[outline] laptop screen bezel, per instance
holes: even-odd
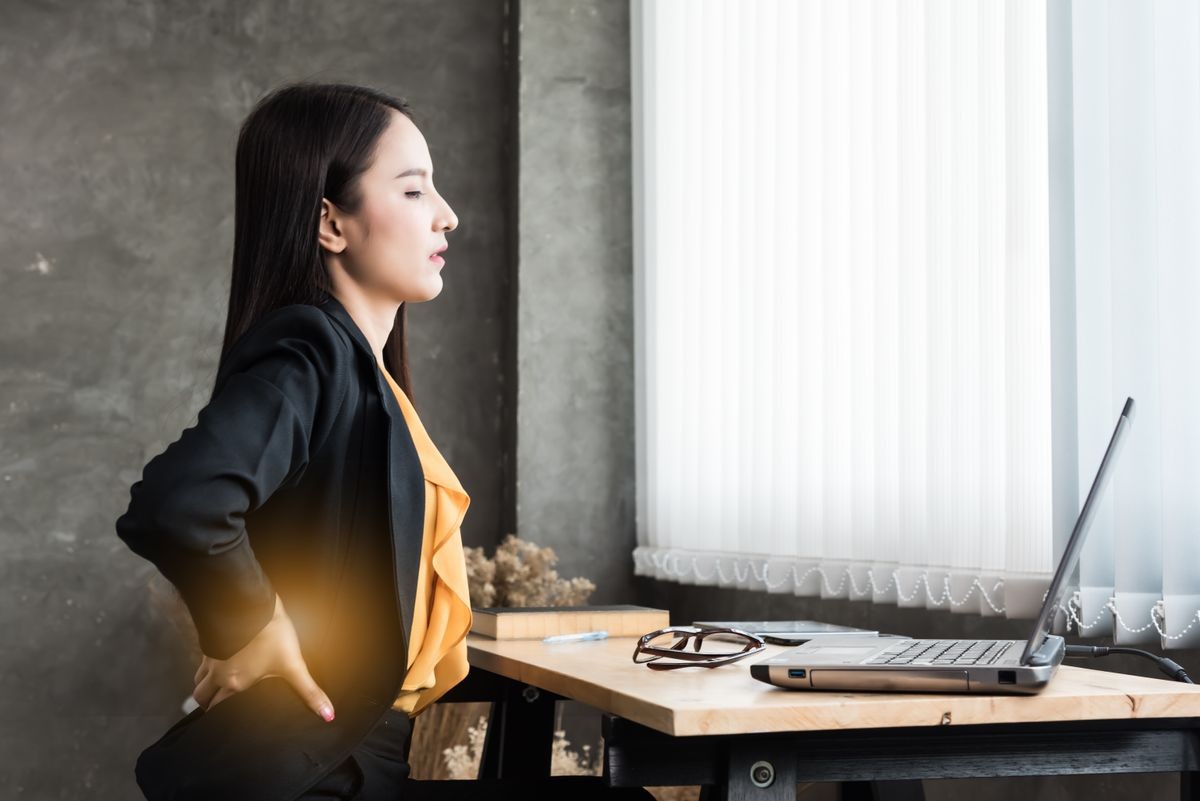
[[[1044,642],[1049,633],[1063,592],[1066,579],[1073,571],[1101,494],[1107,484],[1113,462],[1124,439],[1124,432],[1132,423],[1134,404],[1133,398],[1129,397],[1126,401],[1092,485],[1070,537],[1065,547],[1046,595],[1040,613],[1020,659],[1020,665],[1027,665],[1032,655]]]

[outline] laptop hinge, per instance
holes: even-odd
[[[1054,635],[1047,635],[1041,645],[1029,656],[1028,666],[1039,666],[1056,665],[1061,663],[1065,654],[1065,641],[1062,636]]]

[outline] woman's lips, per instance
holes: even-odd
[[[440,266],[444,265],[444,260],[439,254],[435,253],[430,256],[429,260]]]

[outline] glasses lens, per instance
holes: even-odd
[[[651,648],[665,648],[678,649],[686,646],[692,638],[696,631],[682,627],[661,629],[656,635],[645,641],[644,645]]]

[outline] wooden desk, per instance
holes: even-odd
[[[843,781],[845,798],[922,798],[920,779],[1097,773],[1181,772],[1182,798],[1200,800],[1200,686],[1062,665],[1045,691],[1033,697],[896,693],[801,692],[778,689],[749,677],[749,665],[787,649],[782,645],[729,665],[658,672],[632,662],[635,637],[547,645],[539,641],[499,641],[470,634],[467,641],[472,676],[444,700],[493,700],[481,776],[548,775],[555,700],[573,699],[603,710],[604,780],[612,786],[704,785],[703,799],[792,799],[797,781]]]

